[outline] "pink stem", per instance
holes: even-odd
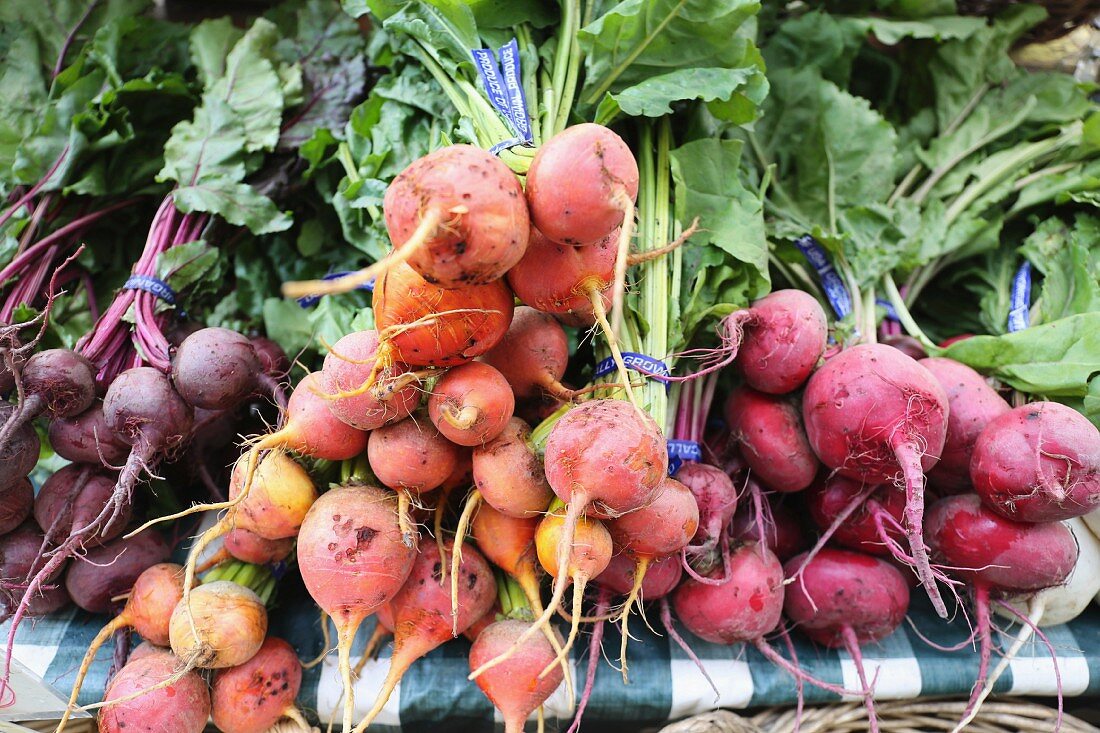
[[[663,624],[669,636],[684,652],[696,666],[710,685],[715,694],[715,702],[719,701],[720,695],[719,689],[709,674],[702,662],[675,628],[675,624],[671,616],[671,610],[668,596],[660,598],[660,616]]]
[[[969,717],[976,706],[987,679],[992,648],[989,588],[986,584],[977,584],[974,589],[974,600],[976,616],[977,632],[980,640],[979,653],[979,669],[968,704],[963,715],[964,719]]]
[[[18,199],[5,211],[0,216],[0,226],[7,222],[18,210],[37,195],[47,183],[63,162],[70,149],[67,143],[55,161],[40,180]]]
[[[914,562],[914,567],[933,606],[941,618],[948,618],[946,606],[940,594],[923,537],[923,522],[925,481],[920,451],[915,443],[910,439],[900,438],[893,441],[892,446],[896,459],[903,473],[906,489],[906,506],[905,511],[906,529]]]
[[[602,619],[595,623],[589,646],[589,656],[587,665],[585,685],[575,713],[574,719],[567,733],[578,733],[582,718],[592,693],[599,661],[602,653],[602,642],[604,631],[604,621],[602,617],[606,615],[610,606],[610,592],[601,586],[599,590],[595,609],[595,617]]]
[[[842,629],[842,633],[846,648],[854,663],[863,691],[864,704],[868,714],[869,730],[873,733],[878,733],[879,729],[877,717],[874,704],[873,685],[868,685],[862,655],[858,639],[852,627],[846,624]]]
[[[787,659],[774,650],[763,638],[757,638],[749,642],[770,662],[786,672],[800,682],[805,681],[825,691],[840,695],[851,695],[856,693],[841,686],[818,679],[809,674],[795,663]]]

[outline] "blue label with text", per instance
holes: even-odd
[[[850,295],[840,276],[830,262],[824,249],[812,235],[805,235],[798,238],[795,243],[807,261],[818,275],[825,293],[838,319],[846,317],[851,311],[852,307]]]
[[[505,119],[515,136],[490,147],[489,152],[495,155],[509,148],[530,143],[533,139],[530,122],[527,112],[525,93],[522,84],[521,65],[518,42],[514,39],[499,49],[500,63],[499,67],[491,49],[473,49],[471,53],[490,102],[500,115]]]
[[[675,475],[685,462],[697,462],[702,460],[702,453],[701,446],[694,441],[672,439],[667,441],[667,451],[669,460],[668,471],[669,475]]]
[[[1015,274],[1010,295],[1010,310],[1008,316],[1007,328],[1009,332],[1015,332],[1028,328],[1030,324],[1030,297],[1032,280],[1031,275],[1031,263],[1025,260]]]

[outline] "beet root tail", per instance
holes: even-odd
[[[923,534],[923,522],[925,479],[921,462],[921,453],[915,443],[903,440],[895,442],[893,449],[898,462],[902,469],[906,488],[905,527],[916,572],[937,614],[942,618],[948,618],[947,608],[941,596],[931,565]]]

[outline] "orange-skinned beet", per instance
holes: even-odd
[[[538,515],[545,511],[553,496],[553,492],[546,480],[543,464],[527,442],[532,432],[527,424],[518,418],[511,418],[502,433],[484,445],[473,449],[473,480],[483,500],[499,511],[513,517],[528,517]]]
[[[480,359],[496,368],[509,383],[517,399],[530,399],[547,394],[564,398],[570,396],[560,382],[568,365],[569,355],[568,338],[561,325],[554,317],[529,306],[520,306],[515,309],[512,321],[503,339]]]
[[[468,447],[482,445],[500,435],[515,410],[515,400],[510,385],[500,372],[491,366],[480,362],[470,362],[450,369],[439,379],[428,398],[428,410],[430,418],[440,432],[451,442]]]
[[[528,169],[526,192],[532,218],[536,226],[554,241],[576,246],[589,244],[607,236],[624,222],[622,196],[634,201],[638,195],[639,175],[638,165],[631,150],[618,135],[606,127],[589,122],[569,127],[543,143]]]
[[[393,493],[379,488],[361,485],[348,485],[329,490],[313,504],[299,532],[297,558],[303,581],[312,598],[332,619],[338,631],[339,664],[344,688],[344,729],[349,732],[353,727],[354,693],[351,678],[350,652],[355,633],[364,619],[393,598],[409,576],[417,553],[415,544],[407,545],[398,520],[398,500]]]
[[[536,229],[532,229],[529,245],[525,257],[507,273],[508,282],[518,298],[525,304],[542,312],[569,317],[573,322],[591,324],[595,321],[592,299],[596,293],[602,299],[604,310],[611,305],[610,288],[614,278],[617,230],[611,236],[584,247],[574,247],[554,242]]]
[[[556,664],[540,679],[540,672],[555,659],[555,651],[546,636],[530,633],[531,623],[515,620],[502,620],[484,629],[471,648],[469,660],[471,670],[476,670],[508,650],[518,640],[525,636],[519,651],[504,662],[486,671],[476,678],[477,685],[503,715],[506,733],[522,733],[524,722],[563,682],[564,674]]]
[[[172,683],[158,689],[150,689],[176,674],[177,659],[167,652],[152,654],[124,666],[110,683],[104,701],[121,700],[136,694],[133,698],[104,707],[98,716],[99,733],[201,733],[205,727],[210,711],[210,696],[205,682],[196,671],[189,671]]]
[[[447,290],[427,282],[410,267],[403,264],[394,267],[381,276],[374,289],[372,303],[377,327],[393,352],[393,359],[416,366],[453,366],[469,361],[491,349],[506,333],[513,314],[514,300],[512,293],[502,280],[455,290]]]
[[[420,388],[416,381],[407,377],[408,367],[400,362],[385,364],[375,373],[380,341],[377,331],[367,330],[346,335],[334,344],[325,358],[321,379],[330,396],[329,408],[339,420],[359,430],[368,431],[407,417],[420,403]],[[373,389],[360,389],[373,378]],[[362,393],[339,397],[330,397],[335,394],[358,392]]]
[[[409,264],[427,281],[449,289],[486,284],[498,279],[522,257],[527,245],[529,225],[528,211],[520,182],[506,165],[488,152],[470,145],[450,145],[416,160],[393,179],[384,196],[383,206],[387,230],[396,250],[405,245],[428,217],[435,217],[439,223],[426,241],[409,259]]]
[[[414,494],[426,493],[440,487],[451,475],[460,462],[461,449],[449,441],[430,423],[411,418],[371,431],[366,453],[372,470],[381,483],[394,490],[406,490]]]
[[[301,685],[302,667],[295,650],[285,641],[276,637],[267,637],[253,658],[243,664],[215,672],[211,688],[212,720],[221,733],[263,733],[269,729],[281,718],[289,714],[296,716],[295,700]]]
[[[496,602],[496,584],[491,568],[479,551],[470,546],[463,548],[459,571],[457,616],[452,617],[452,600],[449,585],[442,583],[445,562],[434,543],[425,543],[414,562],[409,578],[387,605],[393,624],[394,646],[388,674],[374,705],[356,729],[360,731],[369,725],[382,709],[403,675],[414,662],[468,628],[480,619]],[[448,552],[452,550],[451,543],[447,541],[445,548]]]

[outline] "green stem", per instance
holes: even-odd
[[[899,292],[891,274],[887,273],[882,280],[886,295],[894,308],[901,324],[908,334],[919,341],[925,348],[930,350],[936,348],[935,344],[925,335],[914,319]]]
[[[570,40],[568,52],[568,59],[564,81],[559,93],[554,126],[550,134],[556,134],[566,128],[573,107],[582,55],[578,38],[578,32],[580,28],[580,0],[565,0],[566,8],[572,9],[572,18],[569,27],[568,36]]]
[[[1030,165],[1062,147],[1080,140],[1082,125],[1077,124],[1058,136],[1020,147],[1014,154],[1006,157],[999,166],[959,194],[945,211],[945,220],[949,226],[970,206],[986,193],[994,188],[1007,177],[1027,170]]]
[[[550,433],[559,420],[574,406],[569,403],[565,403],[534,428],[528,440],[530,447],[540,456],[544,455],[546,443]]]
[[[863,306],[864,322],[862,327],[864,330],[864,343],[877,343],[877,309],[875,301],[875,293],[873,285],[865,291],[863,295]]]

